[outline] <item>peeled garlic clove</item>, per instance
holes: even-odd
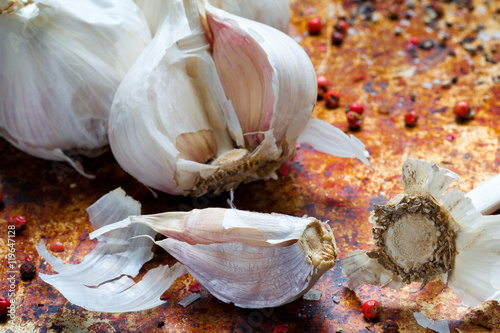
[[[328,225],[310,217],[299,218],[277,214],[263,214],[230,209],[211,208],[189,212],[172,212],[152,215],[134,216],[104,227],[91,233],[91,238],[105,234],[110,231],[126,230],[135,224],[144,224],[169,237],[156,243],[185,265],[189,272],[215,296],[225,302],[231,302],[241,307],[253,308],[278,306],[293,301],[308,291],[324,273],[334,265],[337,251],[333,234]]]
[[[2,71],[0,75],[0,135],[19,149],[38,157],[59,161],[69,161],[83,173],[81,167],[68,156],[68,151],[91,156],[102,151],[107,144],[107,128],[109,112],[114,94],[120,81],[151,37],[147,24],[138,7],[130,0],[112,0],[96,1],[86,0],[58,2],[52,1],[31,0],[27,1],[8,1],[8,9],[4,5],[0,15],[0,64]]]
[[[235,15],[266,24],[287,33],[290,22],[290,7],[289,0],[255,0],[251,1],[245,0],[208,0],[212,5]],[[166,4],[166,0],[134,0],[143,11],[150,26],[153,35],[155,34],[159,23],[161,19],[161,7]]]
[[[158,306],[164,303],[159,297],[178,277],[187,273],[184,267],[178,263],[171,267],[165,266],[159,266],[147,272],[137,284],[131,277],[136,277],[143,264],[152,259],[151,242],[146,238],[131,238],[138,234],[154,236],[154,231],[144,225],[136,225],[126,230],[110,232],[105,236],[99,237],[95,249],[82,260],[80,264],[64,264],[62,260],[54,256],[47,251],[43,240],[36,248],[38,252],[52,267],[58,274],[51,275],[39,273],[39,277],[45,282],[55,287],[69,301],[90,311],[115,312],[139,311]],[[87,209],[92,226],[96,229],[132,214],[140,214],[140,204],[131,198],[126,196],[123,190],[117,189],[104,196]]]
[[[383,206],[376,206],[370,217],[370,222],[374,223],[373,230],[374,249],[367,253],[359,250],[351,253],[343,260],[343,270],[349,280],[349,285],[354,288],[367,284],[386,285],[395,289],[412,282],[422,282],[422,287],[428,282],[439,279],[446,283],[465,304],[474,305],[499,297],[500,283],[499,275],[500,271],[500,231],[500,216],[482,216],[476,209],[469,198],[456,187],[446,191],[453,181],[459,179],[456,174],[438,164],[409,159],[403,165],[403,181],[405,193],[395,197]]]

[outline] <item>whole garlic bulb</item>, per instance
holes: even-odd
[[[42,158],[59,161],[68,161],[83,173],[82,167],[68,156],[68,151],[75,150],[78,154],[91,155],[101,152],[103,147],[107,145],[107,123],[112,100],[119,83],[139,54],[151,38],[148,26],[139,8],[130,0],[78,0],[68,1],[46,0],[4,1],[0,2],[0,67],[0,135],[24,152]]]
[[[290,22],[290,7],[289,0],[208,0],[212,5],[233,14],[269,25],[286,33],[288,30]],[[166,0],[134,0],[143,11],[150,26],[153,36],[156,32],[161,16],[162,11],[160,7],[166,4]]]
[[[111,148],[116,159],[125,170],[147,186],[173,194],[202,195],[210,191],[217,193],[234,188],[241,183],[276,177],[275,170],[295,153],[295,144],[302,132],[307,134],[302,141],[315,145],[315,140],[326,146],[342,147],[333,151],[327,147],[320,150],[349,157],[355,156],[366,161],[363,144],[327,123],[310,119],[316,101],[317,91],[315,71],[305,51],[289,36],[269,26],[229,14],[208,4],[204,8],[213,48],[207,40],[195,0],[174,0],[167,3],[162,9],[163,19],[155,36],[125,77],[115,95],[110,116],[109,135]]]

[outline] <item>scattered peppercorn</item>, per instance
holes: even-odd
[[[157,325],[158,328],[160,328],[164,326],[165,325],[164,321],[160,321]]]
[[[8,224],[14,226],[15,230],[22,230],[24,227],[26,223],[26,219],[24,217],[17,215],[13,215],[15,216],[10,217],[8,221]]]
[[[328,91],[329,87],[329,81],[327,77],[323,75],[319,75],[317,76],[318,94],[317,99],[320,100],[322,100],[323,99],[326,92]]]
[[[36,275],[36,268],[32,262],[30,261],[26,261],[22,263],[20,267],[20,271],[21,279],[24,281],[32,280]]]
[[[311,19],[307,22],[307,28],[310,35],[319,35],[323,26],[323,24],[321,18],[316,17]]]
[[[364,106],[361,104],[357,103],[353,103],[349,108],[349,111],[352,111],[361,115],[364,113]]]
[[[283,325],[283,324],[281,325],[276,325],[275,328],[274,333],[284,333],[288,332],[288,330],[287,325]]]
[[[466,101],[460,101],[455,104],[455,105],[453,109],[454,113],[459,120],[465,120],[473,118],[474,114],[471,111],[471,109],[468,102]]]
[[[190,291],[193,292],[199,292],[200,290],[200,285],[197,281],[197,283],[195,283],[189,286]]]
[[[330,90],[324,95],[325,105],[328,109],[334,109],[338,107],[339,106],[340,96],[338,92],[336,91]]]
[[[335,30],[345,35],[348,32],[349,24],[346,20],[343,19],[339,20],[335,26],[334,25]]]
[[[345,35],[337,31],[334,31],[332,34],[331,39],[332,37],[332,44],[338,46],[340,46],[343,42]]]
[[[379,302],[375,300],[368,300],[363,304],[362,308],[362,312],[365,318],[369,320],[373,320],[377,318],[379,315],[381,311],[381,307]]]
[[[355,130],[359,129],[362,123],[362,118],[360,114],[356,112],[352,111],[348,111],[346,115],[349,128],[353,130]]]
[[[50,246],[50,250],[54,252],[63,252],[64,250],[64,246],[61,242],[57,241],[53,241]]]
[[[418,37],[414,36],[412,36],[409,41],[410,45],[417,46],[418,46],[420,42]]]
[[[2,317],[6,315],[11,304],[10,301],[5,298],[0,298],[0,317]]]
[[[405,122],[406,126],[411,127],[415,127],[417,123],[418,117],[417,113],[413,110],[406,113],[404,119],[405,117]]]

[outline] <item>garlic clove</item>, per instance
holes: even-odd
[[[198,244],[193,245],[169,238],[156,243],[161,246],[174,257],[183,263],[190,273],[214,296],[226,303],[233,303],[237,306],[245,308],[258,308],[279,306],[290,302],[300,297],[308,291],[326,271],[333,267],[336,255],[335,248],[330,234],[322,235],[314,226],[312,230],[306,229],[303,239],[291,245],[283,247],[261,247],[232,242],[228,243]]]
[[[2,55],[0,65],[3,69],[0,75],[1,96],[0,117],[0,135],[19,149],[41,158],[59,161],[70,161],[80,172],[84,173],[77,161],[69,157],[73,153],[92,156],[102,152],[107,143],[106,131],[110,106],[118,84],[140,52],[151,38],[145,19],[133,1],[109,0],[98,2],[87,0],[59,3],[35,0],[26,2],[14,1],[9,2],[10,7],[0,14],[0,51]]]
[[[456,187],[444,193],[452,182],[459,178],[456,174],[437,164],[408,159],[403,165],[403,184],[410,193],[401,194],[392,199],[385,206],[376,206],[370,217],[370,222],[374,223],[372,235],[376,247],[369,252],[359,251],[351,253],[343,260],[344,272],[350,281],[349,285],[356,288],[366,283],[389,286],[396,289],[405,284],[413,282],[422,282],[422,286],[435,279],[440,279],[450,287],[465,304],[474,305],[497,297],[500,286],[499,272],[500,256],[498,249],[500,234],[497,230],[500,223],[500,216],[482,216],[475,208],[470,199]],[[382,277],[392,274],[390,281]]]
[[[136,225],[126,230],[113,231],[104,236],[98,238],[98,242],[94,250],[83,259],[79,265],[64,264],[62,260],[54,256],[47,251],[43,240],[36,248],[38,252],[52,267],[58,274],[50,275],[39,273],[40,278],[45,282],[52,285],[69,301],[91,311],[114,312],[124,312],[145,310],[163,304],[159,297],[179,276],[186,274],[185,268],[179,263],[171,267],[165,266],[159,266],[147,272],[140,282],[136,283],[129,277],[136,277],[143,264],[152,259],[151,242],[146,238],[131,238],[137,234],[155,235],[151,229],[142,225]],[[131,198],[126,196],[123,190],[117,189],[104,196],[87,209],[93,226],[96,229],[132,214],[140,214],[140,204]]]
[[[201,174],[208,176],[214,172],[214,168],[204,163],[217,157],[221,151],[232,149],[232,141],[226,130],[226,123],[223,116],[223,104],[226,100],[212,61],[196,8],[186,8],[181,0],[168,2],[163,8],[163,19],[155,36],[121,83],[114,100],[111,111],[109,136],[111,148],[116,159],[125,170],[148,186],[173,194],[186,194],[194,185]]]
[[[285,34],[269,26],[227,13],[206,3],[204,9],[211,35],[214,61],[224,89],[235,110],[244,133],[246,147],[254,149],[261,143],[264,137],[262,133],[272,129],[278,146],[286,139],[289,146],[293,144],[309,119],[316,101],[317,89],[315,71],[308,56],[298,43]],[[289,132],[288,128],[293,128],[295,132]]]
[[[300,218],[277,214],[265,214],[241,211],[236,209],[210,208],[188,212],[171,212],[151,215],[131,216],[123,220],[103,227],[91,233],[91,238],[127,229],[136,224],[144,224],[170,238],[155,242],[186,266],[189,272],[215,296],[225,302],[232,302],[238,306],[251,308],[277,306],[290,302],[306,293],[326,271],[334,266],[337,250],[333,234],[328,225],[310,217]]]

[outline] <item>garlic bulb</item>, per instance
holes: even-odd
[[[68,1],[46,0],[9,1],[3,0],[0,4],[0,65],[2,69],[0,76],[0,135],[24,152],[45,159],[69,162],[83,173],[81,166],[70,158],[70,151],[90,156],[102,152],[102,148],[107,145],[107,127],[110,108],[116,88],[128,69],[151,38],[147,24],[139,8],[130,0],[78,0]]]
[[[136,284],[132,278],[136,276],[144,263],[152,259],[151,242],[146,238],[131,238],[138,234],[153,236],[154,232],[146,226],[137,225],[127,229],[109,233],[105,236],[99,237],[95,249],[82,260],[80,264],[64,264],[62,260],[52,255],[45,247],[43,240],[36,248],[38,252],[52,267],[58,274],[50,275],[40,273],[39,277],[45,282],[55,287],[69,301],[90,311],[117,312],[137,311],[149,309],[163,304],[159,297],[178,277],[187,273],[184,267],[178,263],[171,267],[161,266],[152,269],[143,276],[141,281]],[[87,209],[94,230],[133,214],[140,214],[140,204],[131,198],[125,196],[124,190],[118,189],[104,196]]]
[[[119,222],[102,227],[90,234],[91,238],[113,231],[124,230],[136,225],[146,225],[169,238],[155,242],[183,264],[190,273],[194,277],[217,298],[227,303],[231,302],[240,307],[251,308],[272,307],[289,303],[306,293],[326,271],[334,266],[337,250],[333,234],[328,225],[310,217],[301,218],[277,214],[266,214],[243,211],[235,209],[208,208],[189,212],[171,212],[151,215],[131,216]]]
[[[303,140],[322,151],[348,157],[358,157],[367,163],[363,144],[358,140],[319,120],[310,120],[316,97],[317,86],[314,69],[306,53],[294,40],[274,28],[230,14],[206,4],[203,12],[209,25],[213,51],[208,41],[194,0],[172,0],[162,7],[162,20],[155,36],[121,83],[112,105],[109,130],[110,143],[114,156],[125,170],[147,186],[173,194],[202,195],[210,191],[217,193],[234,188],[241,183],[276,177],[275,170],[295,153],[295,145],[303,131],[309,133]],[[318,127],[327,135],[320,137]]]
[[[355,289],[364,284],[384,285],[397,289],[411,282],[422,282],[422,287],[428,282],[438,278],[445,282],[467,305],[476,305],[485,301],[494,299],[498,300],[500,296],[500,216],[483,216],[476,209],[469,198],[456,187],[446,192],[451,183],[459,178],[456,174],[436,164],[413,159],[408,159],[403,165],[403,184],[405,193],[397,196],[383,206],[376,206],[370,217],[370,222],[374,223],[373,232],[374,248],[368,252],[358,250],[351,253],[342,261],[344,274],[349,278],[349,287]]]
[[[56,288],[70,301],[89,310],[107,312],[123,312],[144,310],[162,304],[160,297],[171,285],[176,278],[186,273],[185,268],[216,297],[225,302],[232,302],[241,307],[271,307],[291,302],[306,293],[326,271],[334,266],[337,250],[333,234],[328,225],[310,217],[300,218],[277,214],[262,214],[230,209],[209,209],[138,216],[140,205],[118,188],[104,196],[87,210],[95,230],[90,238],[98,237],[97,247],[77,265],[65,264],[46,250],[43,241],[36,249],[58,274],[53,275],[39,274],[42,279]],[[137,284],[127,276],[135,277],[143,264],[151,259],[152,237],[156,231],[171,238],[155,242],[180,261],[172,267],[162,266],[149,270]]]
[[[286,33],[288,30],[290,22],[290,7],[289,0],[254,0],[250,1],[246,0],[208,0],[212,5],[235,15],[259,22],[273,27]],[[143,11],[150,26],[153,35],[155,34],[161,18],[162,7],[166,4],[166,0],[134,0]]]

